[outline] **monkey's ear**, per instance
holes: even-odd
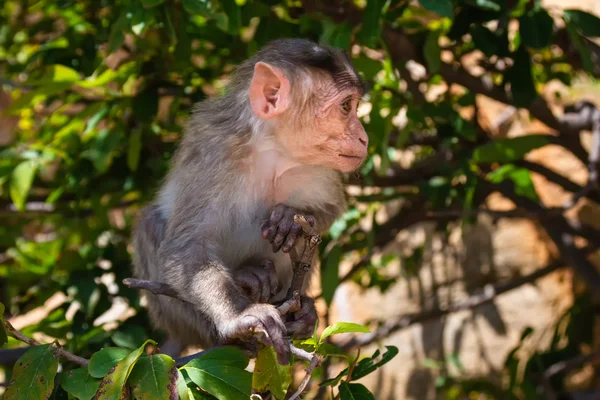
[[[250,86],[250,103],[255,115],[262,119],[269,119],[278,116],[288,109],[290,101],[290,86],[289,81],[279,69],[263,62],[259,62],[255,64],[254,73]]]

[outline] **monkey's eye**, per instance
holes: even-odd
[[[349,114],[352,108],[351,99],[348,99],[341,103],[340,108],[344,114]]]

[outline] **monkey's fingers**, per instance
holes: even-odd
[[[282,204],[277,204],[273,210],[269,219],[263,226],[262,231],[262,235],[264,239],[272,240],[277,231],[278,225],[284,216],[287,207]]]
[[[311,337],[314,331],[315,325],[318,319],[318,316],[314,304],[314,300],[307,297],[302,297],[301,302],[301,309],[293,314],[293,320],[286,323],[287,332],[295,338],[293,339],[305,339]]]
[[[287,330],[282,321],[272,317],[268,317],[262,322],[271,340],[273,348],[277,354],[278,361],[280,365],[288,365],[290,361],[290,343],[284,338]]]

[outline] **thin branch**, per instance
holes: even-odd
[[[6,320],[2,321],[5,331],[14,338],[31,346],[38,346],[42,344],[35,340],[24,335],[12,326],[10,322]],[[56,353],[66,359],[72,362],[82,366],[86,366],[89,364],[89,360],[75,355],[65,350],[61,347],[56,344],[52,344],[56,349]]]
[[[494,285],[487,285],[480,292],[475,294],[464,300],[448,306],[448,307],[435,309],[422,312],[404,315],[393,321],[385,323],[375,331],[369,334],[365,334],[351,339],[341,346],[345,349],[364,346],[387,337],[393,333],[418,323],[422,323],[436,319],[451,313],[472,309],[492,301],[498,296],[523,285],[532,282],[561,268],[566,266],[562,263],[557,261],[532,273],[505,283],[501,283]]]
[[[564,360],[556,363],[549,367],[544,373],[544,378],[549,379],[558,374],[568,372],[576,369],[584,365],[589,363],[596,364],[600,363],[600,350],[588,354],[579,356],[569,360]]]
[[[305,375],[299,386],[294,394],[288,400],[294,400],[298,399],[305,389],[309,382],[313,372],[315,368],[321,364],[322,360],[320,356],[306,352],[304,350],[293,347],[295,349],[292,353],[296,355],[295,351],[303,352],[307,355],[311,356],[310,362],[305,371]],[[307,358],[301,358],[305,360]]]

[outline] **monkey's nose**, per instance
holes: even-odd
[[[363,146],[367,147],[368,141],[364,139],[359,137],[359,140]]]

